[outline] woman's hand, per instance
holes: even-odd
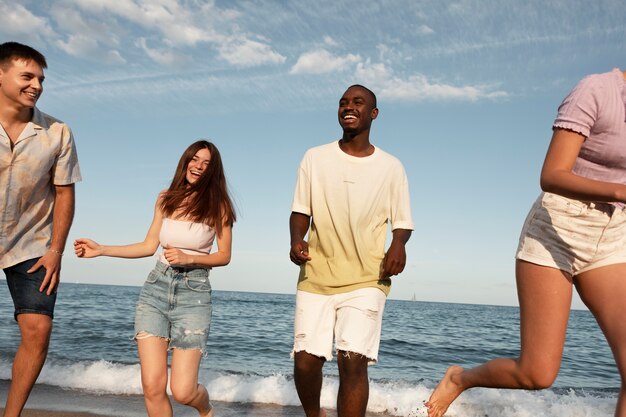
[[[91,258],[103,255],[103,246],[92,240],[85,238],[81,238],[74,241],[74,250],[77,257],[84,258]]]
[[[188,265],[193,264],[193,256],[187,254],[183,252],[179,249],[170,247],[165,245],[163,255],[170,265]]]

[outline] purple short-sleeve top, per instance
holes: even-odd
[[[576,161],[572,172],[577,175],[596,180],[617,183],[626,184],[626,83],[623,72],[617,68],[607,73],[590,75],[581,80],[565,99],[559,107],[558,112],[553,128],[567,129],[581,134],[586,137]]]

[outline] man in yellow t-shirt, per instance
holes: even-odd
[[[390,289],[391,277],[402,272],[406,261],[405,245],[413,230],[407,176],[399,160],[369,142],[371,124],[378,114],[375,94],[362,85],[353,85],[346,90],[339,102],[338,118],[344,134],[340,140],[308,150],[300,164],[290,220],[291,247],[290,260],[301,267],[298,284],[294,332],[294,379],[299,396],[307,417],[325,416],[325,411],[319,407],[323,364],[332,358],[332,344],[335,339],[340,382],[337,404],[338,417],[364,417],[368,400],[368,384],[367,365],[377,361],[384,304]],[[390,223],[392,231],[392,242],[385,254],[385,240]],[[308,242],[304,239],[308,231]]]

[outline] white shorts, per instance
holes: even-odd
[[[526,219],[520,238],[517,255],[517,259],[562,270],[572,276],[597,268],[609,265],[626,262],[626,209],[605,203],[584,202],[549,193],[542,193],[536,201]]]
[[[333,357],[332,349],[335,338],[335,350],[355,353],[365,356],[371,364],[377,361],[386,295],[379,288],[364,288],[345,293],[330,295],[324,295],[300,291],[296,292],[296,305],[294,329],[294,347],[292,353],[303,351],[330,361]]]

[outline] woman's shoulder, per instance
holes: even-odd
[[[584,77],[576,86],[575,90],[586,90],[596,92],[600,92],[609,90],[613,90],[613,87],[621,87],[623,83],[623,73],[618,69],[616,68],[611,71],[603,73],[591,74]]]

